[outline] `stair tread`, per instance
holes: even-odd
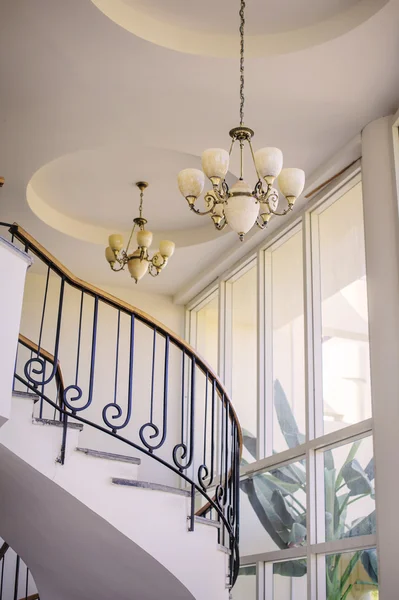
[[[195,522],[198,523],[219,528],[221,528],[221,522],[216,520],[210,519],[203,517],[199,516],[195,516]]]
[[[231,550],[227,547],[221,544],[218,544],[217,547],[218,549],[226,554],[231,555]]]
[[[137,465],[141,465],[141,459],[125,455],[107,452],[102,451],[94,449],[84,448],[78,447],[75,449],[79,452],[85,453],[86,455],[98,458],[108,459],[109,460],[123,462],[132,464]]]
[[[35,404],[39,399],[39,397],[38,395],[31,392],[20,391],[18,390],[13,390],[12,395],[17,397],[26,398],[33,400],[34,400]]]
[[[186,490],[166,485],[155,483],[119,478],[112,478],[112,483],[114,484],[135,487],[145,489],[149,489],[157,491],[162,491],[188,497],[190,496],[190,492]]]
[[[36,417],[33,419],[33,423],[44,425],[49,425],[53,426],[62,427],[64,426],[63,422],[57,420],[41,418]],[[79,423],[74,423],[68,422],[67,424],[67,428],[74,429],[81,431],[83,430],[83,424]]]

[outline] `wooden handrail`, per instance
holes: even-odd
[[[40,258],[67,281],[70,285],[86,292],[99,298],[112,306],[129,314],[133,314],[152,328],[156,328],[158,332],[170,338],[180,349],[184,350],[190,356],[195,357],[197,366],[205,373],[207,373],[216,380],[220,392],[229,406],[229,412],[237,427],[240,455],[241,456],[243,445],[243,440],[241,427],[236,413],[230,399],[227,391],[217,375],[209,364],[183,339],[175,333],[152,317],[143,311],[103,290],[85,281],[80,279],[73,274],[59,261],[28,233],[16,223],[13,223],[11,230],[15,238],[23,243],[28,244],[32,252]]]
[[[21,600],[40,600],[40,597],[38,593],[36,593],[29,596],[26,596],[20,599]]]

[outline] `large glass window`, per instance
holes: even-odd
[[[376,530],[373,447],[372,438],[368,437],[328,450],[324,451],[325,512],[325,537],[327,541],[373,534]]]
[[[209,364],[217,373],[218,370],[218,336],[219,330],[218,326],[219,310],[219,295],[216,291],[206,297],[196,308],[190,311],[190,342],[194,345],[198,352]]]
[[[378,600],[379,596],[378,591],[378,566],[376,548],[360,550],[355,552],[349,552],[327,555],[325,559],[326,583],[326,600]]]
[[[271,316],[265,322],[272,332],[271,352],[272,356],[273,402],[273,417],[272,452],[278,452],[302,444],[305,440],[306,429],[305,418],[304,318],[303,285],[303,261],[302,232],[298,231],[285,237],[265,253],[266,285],[266,298],[270,287]],[[266,310],[268,313],[268,304],[266,300]]]
[[[230,382],[232,400],[242,427],[244,435],[253,440],[253,445],[250,451],[244,455],[244,459],[250,461],[254,460],[256,455],[257,413],[257,287],[257,271],[256,264],[252,264],[241,272],[240,272],[227,283],[226,295],[230,304],[230,313],[231,319],[226,332],[226,339],[230,338],[229,346],[226,350],[226,371],[226,380]]]
[[[324,428],[326,433],[363,420],[371,416],[370,371],[368,329],[368,315],[362,199],[362,189],[359,183],[318,214],[314,221],[315,235],[318,239],[321,307],[322,381]]]
[[[258,259],[221,278],[222,301],[220,305],[222,371],[243,429],[243,454],[240,490],[240,551],[243,566],[233,596],[237,600],[351,600],[376,600],[378,596],[378,567],[376,550],[376,504],[378,497],[375,488],[368,327],[368,313],[361,177],[356,174],[351,181],[345,180],[337,191],[315,201],[298,219],[259,250]]]

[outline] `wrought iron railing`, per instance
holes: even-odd
[[[25,389],[39,396],[38,415],[47,417],[49,409],[63,424],[63,436],[59,461],[64,462],[69,420],[73,419],[124,443],[155,461],[173,473],[190,492],[191,502],[189,530],[194,530],[196,515],[219,521],[219,542],[230,549],[230,564],[229,585],[234,586],[239,566],[239,466],[242,444],[241,430],[236,414],[224,387],[214,372],[185,341],[148,315],[125,302],[77,278],[17,224],[0,223],[7,230],[13,244],[18,245],[34,257],[34,269],[42,273],[43,290],[39,293],[36,285],[31,289],[33,300],[25,297],[14,380]]]
[[[33,594],[32,592],[37,589],[29,569],[22,560],[19,555],[14,552],[7,543],[0,540],[0,600],[40,600],[39,594],[35,591]]]

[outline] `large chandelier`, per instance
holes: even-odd
[[[140,194],[139,217],[133,218],[133,226],[126,249],[123,249],[124,243],[122,234],[113,234],[109,236],[109,245],[105,251],[105,257],[113,271],[122,271],[127,264],[131,277],[137,282],[148,272],[155,277],[164,269],[167,264],[168,260],[174,253],[175,245],[173,242],[165,240],[160,242],[159,249],[150,259],[148,250],[152,242],[153,234],[144,228],[148,221],[142,216],[143,208],[143,199],[144,191],[148,186],[147,182],[140,181],[135,184],[140,190]],[[133,252],[129,254],[129,249],[136,227],[138,228],[137,235],[137,240],[138,248]]]
[[[203,171],[191,168],[182,170],[178,176],[178,184],[180,191],[187,201],[190,209],[198,215],[210,215],[216,229],[221,230],[228,224],[239,236],[242,242],[245,234],[256,224],[263,230],[273,215],[283,216],[293,209],[295,201],[303,191],[305,180],[304,170],[294,168],[283,168],[283,154],[278,148],[268,147],[260,149],[254,152],[251,141],[254,134],[253,130],[244,126],[244,52],[245,0],[241,0],[240,19],[240,125],[229,132],[232,139],[229,152],[219,148],[206,149],[202,155],[202,167]],[[237,141],[240,149],[240,177],[230,189],[225,179],[229,166],[230,155]],[[248,145],[258,178],[254,188],[243,179],[243,158],[244,145]],[[196,208],[195,203],[202,193],[206,174],[212,185],[212,189],[205,194],[206,209],[202,212]],[[278,177],[278,185],[287,202],[286,208],[278,213],[279,191],[272,185]]]

